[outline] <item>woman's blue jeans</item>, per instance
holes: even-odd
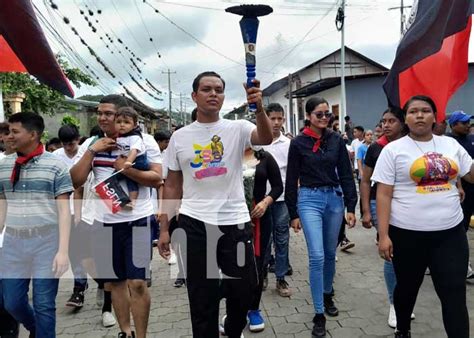
[[[335,260],[338,236],[344,212],[343,194],[340,188],[328,187],[311,188],[301,187],[299,191],[297,208],[307,244],[309,263],[310,285],[315,313],[324,314],[324,298],[323,293],[328,294],[332,293],[333,282],[335,271]]]
[[[386,285],[389,301],[390,304],[393,304],[393,296],[396,284],[396,277],[394,269],[392,262],[384,261],[384,277]],[[370,200],[370,206],[372,221],[373,226],[378,230],[378,226],[376,210],[376,200]]]

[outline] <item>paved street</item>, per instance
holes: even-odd
[[[374,242],[375,231],[358,227],[348,232],[349,238],[356,243],[356,247],[349,253],[338,252],[337,274],[335,279],[336,303],[340,310],[339,317],[327,319],[328,337],[392,337],[392,330],[387,325],[388,304],[382,270],[383,264],[377,254]],[[262,309],[266,320],[266,330],[256,335],[245,331],[245,337],[311,337],[313,310],[308,280],[306,248],[303,233],[296,235],[292,233],[291,246],[291,261],[295,274],[287,279],[293,291],[291,298],[282,298],[275,292],[275,279],[271,276],[268,290],[264,293]],[[170,268],[158,255],[153,262],[152,308],[149,326],[149,337],[191,337],[191,329],[186,290],[173,288],[170,278]],[[58,322],[57,327],[58,337],[117,337],[118,326],[108,329],[103,329],[100,320],[100,312],[95,303],[95,287],[87,290],[85,307],[77,313],[73,313],[64,306],[71,289],[71,281],[66,280],[61,283],[60,293],[58,297]],[[415,310],[416,318],[412,325],[413,337],[445,337],[442,322],[439,302],[435,295],[431,280],[428,275],[419,294]],[[474,330],[474,283],[468,286],[468,304],[470,311],[471,330]],[[474,231],[470,231],[471,257],[474,257]],[[27,337],[23,331],[22,337]]]

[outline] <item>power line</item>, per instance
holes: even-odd
[[[307,36],[322,22],[337,5],[337,1],[336,1],[331,8],[328,9],[321,20],[317,21],[307,32],[292,49],[287,52],[270,70],[270,72],[272,71],[279,65],[297,48],[300,43],[304,41]]]

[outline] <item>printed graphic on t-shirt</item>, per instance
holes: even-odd
[[[193,144],[195,156],[194,160],[190,164],[191,168],[198,169],[195,173],[195,179],[203,179],[209,177],[213,177],[227,174],[227,169],[224,162],[222,160],[224,153],[224,147],[220,137],[218,135],[214,135],[211,139],[211,142],[208,144],[203,146],[198,144]]]
[[[449,181],[456,178],[459,170],[455,162],[439,153],[433,152],[428,152],[421,157],[414,161],[410,169],[410,176],[417,184],[417,193],[426,194],[447,191],[452,188]]]

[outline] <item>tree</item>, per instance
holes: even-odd
[[[53,115],[57,109],[65,105],[65,99],[64,95],[40,83],[33,77],[26,73],[20,73],[9,72],[5,73],[0,73],[0,82],[2,86],[2,90],[4,95],[12,94],[21,92],[27,96],[22,104],[22,110],[38,112]],[[79,89],[83,84],[93,86],[98,85],[90,76],[84,73],[79,69],[70,66],[68,62],[59,55],[57,55],[57,59],[67,78]]]

